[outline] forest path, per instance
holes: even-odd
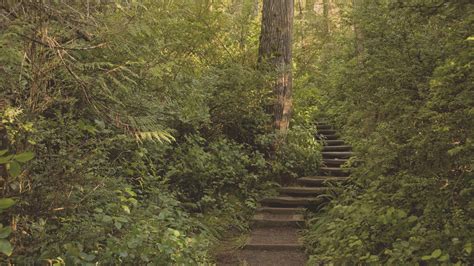
[[[261,206],[256,212],[251,222],[252,230],[249,238],[242,249],[231,251],[217,255],[217,265],[237,265],[264,266],[268,265],[295,266],[305,265],[307,260],[303,246],[300,240],[299,232],[305,225],[304,213],[307,208],[316,208],[324,199],[318,195],[326,194],[330,188],[326,183],[346,181],[349,170],[340,168],[352,154],[351,147],[344,143],[330,124],[325,121],[317,124],[317,137],[322,140],[324,144],[322,153],[324,166],[320,168],[321,175],[297,178],[297,183],[279,187],[279,196],[265,198],[260,201]]]

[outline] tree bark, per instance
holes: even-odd
[[[325,25],[323,26],[325,26],[324,30],[326,35],[329,35],[330,29],[330,5],[329,0],[323,0],[323,13]]]
[[[267,64],[276,75],[273,81],[273,89],[276,97],[276,101],[273,108],[274,124],[275,129],[284,134],[288,130],[292,107],[292,37],[294,9],[294,0],[263,0],[263,6],[261,32],[259,50],[259,62],[266,65]]]
[[[362,60],[364,50],[364,46],[363,41],[364,38],[363,33],[360,28],[358,20],[360,18],[356,17],[355,16],[353,23],[353,27],[355,38],[355,46],[357,54],[357,59],[359,64],[362,65],[363,63],[363,58]],[[357,9],[363,4],[363,0],[352,0],[353,10],[357,12]]]
[[[8,149],[8,139],[7,132],[5,127],[0,120],[0,150],[3,150]],[[5,164],[0,164],[0,177],[2,180],[0,183],[0,187],[2,187],[3,192],[0,196],[4,196],[6,189],[5,190],[6,181],[8,177],[7,170]],[[3,113],[5,109],[7,104],[6,100],[2,99],[0,99],[0,113]]]

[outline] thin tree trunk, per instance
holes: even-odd
[[[328,35],[329,35],[330,29],[330,5],[329,0],[323,0],[323,7],[324,25],[325,34]]]
[[[0,151],[3,150],[8,149],[8,139],[7,132],[5,127],[0,120]],[[2,187],[3,192],[1,196],[5,196],[4,195],[6,191],[5,186],[7,184],[6,181],[8,177],[7,170],[5,164],[0,164],[0,177],[4,180],[2,181],[4,182],[0,183],[0,187]],[[7,104],[6,100],[0,99],[0,113],[3,113],[5,109]]]
[[[364,49],[363,42],[363,34],[361,30],[359,25],[357,15],[354,19],[353,24],[353,28],[355,36],[355,46],[357,54],[358,62],[361,66],[363,62],[362,57]],[[353,9],[356,13],[362,2],[363,0],[352,0]]]
[[[274,123],[274,127],[279,131],[284,133],[288,130],[292,107],[292,75],[291,71],[292,63],[292,38],[294,7],[294,0],[263,0],[263,7],[259,52],[259,62],[269,65],[276,74],[274,81],[273,89],[276,96],[276,102],[273,109]]]

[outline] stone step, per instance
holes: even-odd
[[[326,192],[328,188],[324,187],[316,187],[318,188],[312,187],[282,187],[278,189],[281,194],[292,196],[316,196],[322,194]]]
[[[348,158],[352,156],[354,154],[351,152],[322,152],[323,159],[324,158]]]
[[[336,146],[324,146],[322,151],[351,151],[352,147],[348,145],[336,145],[338,146],[334,145]]]
[[[283,207],[281,206],[290,207],[305,207],[310,206],[314,204],[318,204],[320,201],[320,199],[313,197],[301,197],[281,196],[277,196],[279,197],[274,197],[262,199],[260,202],[263,205],[270,207]]]
[[[261,242],[263,243],[247,243],[244,247],[245,250],[255,250],[276,251],[290,251],[303,250],[303,245],[298,243],[286,244],[275,244],[267,243]]]
[[[335,134],[329,135],[319,134],[315,137],[318,139],[323,140],[338,140],[339,138],[339,136]]]
[[[324,147],[331,146],[343,145],[345,141],[337,139],[339,140],[323,140],[324,146]]]
[[[299,228],[303,226],[305,221],[303,215],[299,214],[290,215],[286,214],[274,214],[256,213],[251,220],[251,224],[252,228],[263,228],[282,227]]]
[[[350,173],[350,169],[337,167],[321,167],[320,169],[323,173],[334,176],[348,176]]]
[[[317,130],[317,133],[320,135],[335,135],[336,133],[336,131],[331,129],[319,129],[321,130]]]
[[[281,214],[299,214],[304,212],[305,210],[305,208],[287,208],[269,207],[261,207],[261,208],[256,209],[257,213],[262,213]]]
[[[297,179],[298,183],[310,186],[319,186],[323,185],[328,182],[343,182],[349,179],[347,178],[349,177],[328,176],[310,176],[308,177],[304,177]]]
[[[347,159],[340,159],[336,158],[334,159],[323,159],[323,164],[326,166],[340,166],[342,165],[348,161]]]

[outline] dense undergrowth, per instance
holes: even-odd
[[[320,145],[313,137],[315,121],[322,110],[333,119],[358,154],[352,164],[357,167],[343,193],[313,217],[305,236],[311,263],[356,264],[472,264],[474,235],[473,190],[473,78],[473,7],[470,1],[322,1],[333,9],[324,11],[300,5],[295,15],[294,54],[294,106],[291,128],[284,143],[276,149],[269,110],[272,106],[271,75],[256,66],[260,17],[253,1],[178,1],[88,1],[52,3],[28,1],[0,4],[0,194],[0,263],[27,264],[114,264],[193,265],[212,261],[209,250],[226,230],[245,230],[247,218],[260,196],[277,182],[316,173],[320,162]]]
[[[474,181],[473,177],[474,145],[474,114],[473,45],[474,7],[471,1],[354,1],[358,6],[340,4],[341,20],[331,33],[312,43],[313,56],[317,62],[310,71],[317,74],[307,81],[309,86],[313,86],[324,108],[334,120],[357,153],[353,166],[357,166],[345,191],[312,220],[305,238],[311,257],[310,263],[356,264],[363,263],[406,265],[425,264],[464,265],[473,264],[474,220]]]
[[[271,156],[274,140],[270,119],[265,108],[271,105],[271,90],[265,74],[255,68],[258,33],[258,17],[251,1],[235,4],[200,1],[135,1],[104,4],[99,1],[59,2],[31,2],[0,3],[0,99],[2,145],[0,151],[2,198],[0,202],[1,215],[0,242],[1,261],[21,265],[41,263],[59,265],[115,264],[192,265],[209,261],[208,248],[229,228],[245,229],[247,214],[254,208],[260,192],[282,178],[291,178],[317,169],[319,162],[319,144],[314,140],[309,116],[288,134],[288,142],[281,147],[279,153]]]

